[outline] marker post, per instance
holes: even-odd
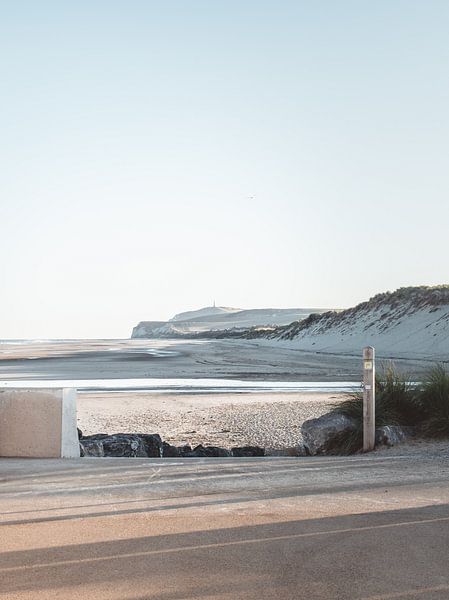
[[[370,346],[364,348],[363,353],[363,451],[368,452],[374,449],[375,445],[375,349]]]

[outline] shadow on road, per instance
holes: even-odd
[[[74,588],[80,585],[99,590],[113,589],[108,598],[121,598],[170,600],[202,598],[370,598],[449,598],[449,504],[418,508],[239,527],[225,528],[164,535],[147,535],[135,538],[53,547],[49,539],[48,547],[32,550],[3,552],[0,556],[0,589],[3,594],[29,593],[31,598],[48,597],[51,590]],[[128,591],[126,595],[114,595],[115,588]]]

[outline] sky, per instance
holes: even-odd
[[[449,3],[445,0],[269,0],[39,0],[0,0],[0,338],[128,337],[139,320],[165,320],[179,312],[213,304],[240,307],[346,307],[401,286],[449,283],[449,37]]]

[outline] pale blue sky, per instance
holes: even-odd
[[[138,320],[165,319],[177,312],[212,303],[242,307],[349,306],[379,292],[405,285],[449,283],[448,237],[449,217],[449,2],[430,0],[285,1],[279,0],[200,1],[0,0],[0,230],[2,289],[0,300],[0,337],[127,337]]]

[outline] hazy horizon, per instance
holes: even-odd
[[[378,293],[410,285],[436,285],[449,281],[447,262],[449,123],[449,4],[443,1],[383,0],[376,2],[230,1],[210,3],[196,0],[170,2],[101,0],[72,3],[19,1],[0,4],[1,130],[0,169],[2,280],[0,339],[123,338],[140,320],[165,320],[180,312],[197,309],[212,303],[243,308],[350,307]]]

